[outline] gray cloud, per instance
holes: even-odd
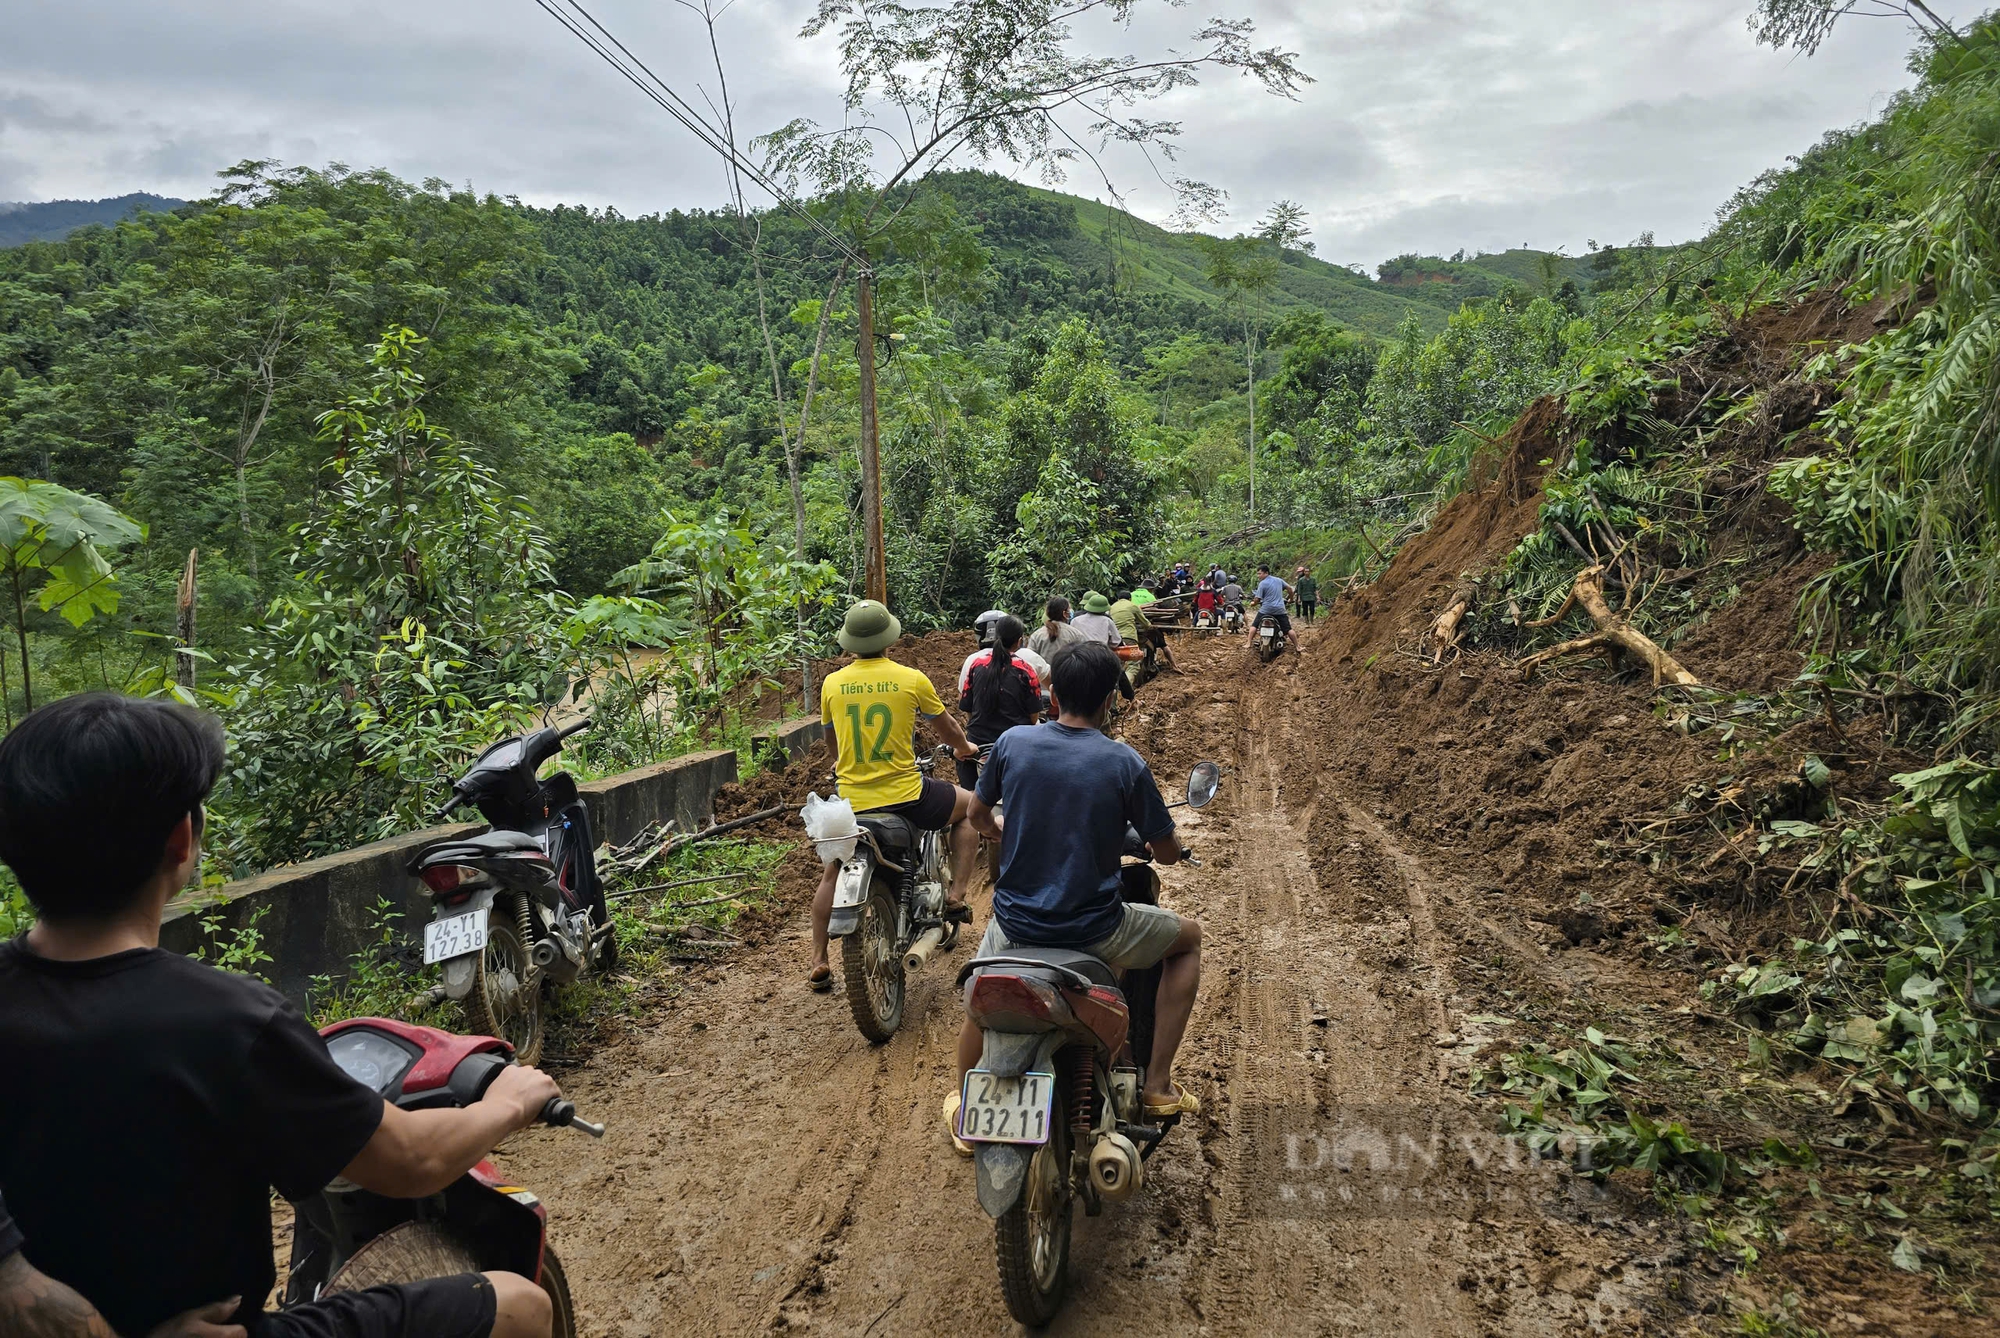
[[[1580,250],[1585,237],[1622,241],[1650,228],[1669,241],[1699,234],[1736,186],[1812,144],[1827,128],[1862,120],[1908,82],[1905,35],[1889,24],[1853,21],[1812,61],[1754,46],[1743,21],[1750,0],[1518,0],[1506,5],[1453,0],[1239,0],[1213,8],[1256,16],[1262,38],[1297,50],[1316,80],[1294,104],[1267,98],[1250,83],[1221,75],[1155,109],[1185,124],[1182,162],[1163,171],[1206,179],[1230,192],[1237,227],[1283,196],[1313,211],[1321,255],[1369,262],[1401,251],[1536,245]],[[533,201],[613,205],[627,214],[719,202],[724,180],[718,163],[526,0],[264,0],[8,0],[7,40],[0,44],[0,199],[209,192],[215,171],[247,156],[383,167],[413,178],[437,176]],[[722,31],[739,124],[747,134],[804,114],[839,121],[840,89],[830,42],[796,38],[810,0],[738,0]],[[593,9],[662,75],[689,94],[715,86],[700,28],[682,7],[653,0],[598,0]],[[1091,31],[1107,50],[1152,50],[1181,40],[1202,14],[1155,4],[1128,30]],[[1114,149],[1103,165],[1127,202],[1161,220],[1172,204],[1151,163]],[[1088,167],[1070,180],[1079,194],[1103,194],[1102,180]]]

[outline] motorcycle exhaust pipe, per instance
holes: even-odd
[[[944,929],[933,926],[919,935],[905,955],[903,962],[905,973],[913,973],[922,969],[941,944],[944,934]]]
[[[531,959],[542,972],[557,984],[566,984],[575,980],[583,971],[584,961],[567,942],[551,938],[539,941],[531,951]]]
[[[1144,1178],[1143,1161],[1135,1144],[1123,1135],[1113,1132],[1099,1135],[1092,1149],[1089,1160],[1090,1179],[1100,1196],[1108,1201],[1121,1202],[1131,1198],[1142,1187]]]

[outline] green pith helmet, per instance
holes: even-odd
[[[1109,602],[1105,596],[1098,592],[1092,591],[1086,593],[1083,599],[1083,606],[1087,612],[1098,614],[1105,614],[1109,607]]]
[[[899,620],[879,601],[863,600],[854,604],[848,611],[837,639],[844,650],[861,657],[876,656],[900,639],[902,630]]]

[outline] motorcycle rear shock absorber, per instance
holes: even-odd
[[[533,919],[528,895],[519,895],[514,898],[522,951],[528,954],[527,969],[532,975],[535,971],[532,954],[537,938],[533,929]]]
[[[1070,1102],[1070,1121],[1073,1132],[1080,1136],[1088,1136],[1094,1124],[1094,1074],[1093,1057],[1087,1047],[1075,1046],[1063,1051],[1063,1060],[1069,1065],[1068,1082]]]

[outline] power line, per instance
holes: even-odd
[[[764,171],[737,151],[736,147],[581,5],[580,0],[534,0],[535,3],[698,139],[781,204],[802,219],[837,250],[864,270],[872,269],[868,259],[788,193]]]

